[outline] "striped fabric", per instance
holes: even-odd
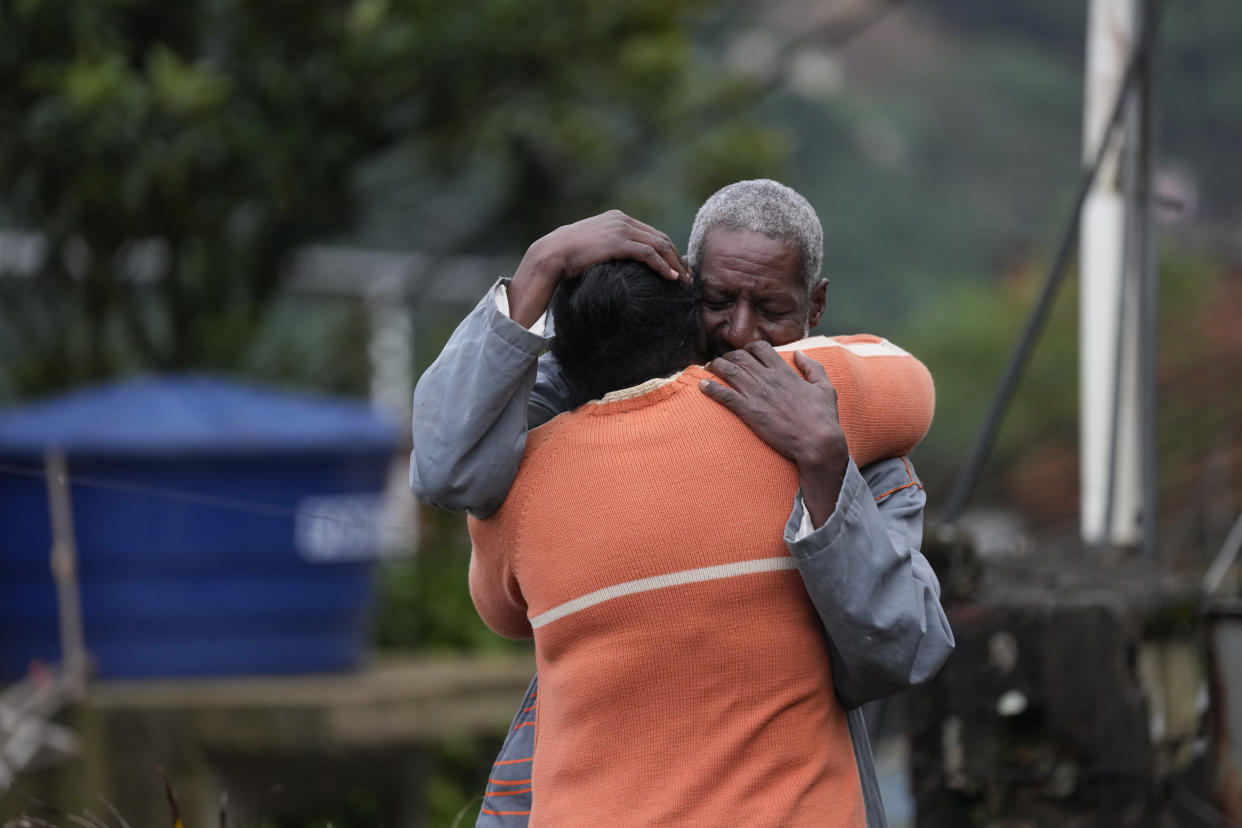
[[[476,825],[480,828],[508,828],[527,824],[532,802],[532,780],[537,698],[537,679],[532,679],[521,706],[511,725],[498,759],[492,769]]]

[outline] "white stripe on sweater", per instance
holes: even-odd
[[[843,343],[825,336],[817,335],[774,348],[778,351],[806,351],[814,348],[827,347],[843,348],[860,357],[893,356],[909,356],[908,352],[885,339],[878,342]]]
[[[680,571],[626,582],[603,588],[569,601],[540,614],[530,620],[532,628],[536,629],[572,614],[612,599],[638,593],[682,585],[764,572],[793,569],[797,566],[791,556],[766,558]]]

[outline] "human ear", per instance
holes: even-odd
[[[811,290],[810,295],[807,325],[808,331],[818,324],[826,308],[826,291],[829,284],[829,279],[821,279]]]

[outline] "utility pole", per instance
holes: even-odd
[[[1150,218],[1150,63],[1144,58],[1127,100],[1123,128],[1106,135],[1107,119],[1121,89],[1129,56],[1144,29],[1142,0],[1092,0],[1089,11],[1084,104],[1084,158],[1089,165],[1101,148],[1101,141],[1110,140],[1104,161],[1084,204],[1080,227],[1080,457],[1082,538],[1091,545],[1154,548],[1154,348],[1154,249]]]

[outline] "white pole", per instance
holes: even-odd
[[[1081,531],[1086,543],[1134,546],[1141,540],[1141,474],[1137,359],[1138,286],[1136,257],[1126,255],[1128,202],[1124,187],[1123,155],[1134,132],[1113,132],[1112,144],[1084,205],[1080,228],[1080,433]],[[1092,0],[1089,13],[1084,110],[1084,159],[1093,159],[1104,139],[1107,118],[1121,86],[1127,60],[1137,34],[1135,0]]]
[[[400,274],[394,274],[378,281],[366,294],[366,303],[370,326],[368,349],[371,365],[370,393],[373,407],[403,427],[408,426],[411,414],[413,386],[413,333],[410,314]]]
[[[404,272],[395,272],[375,283],[365,296],[370,324],[369,354],[371,362],[371,400],[374,408],[397,424],[406,438],[405,449],[391,462],[385,489],[380,546],[383,557],[411,554],[416,550],[419,534],[418,507],[409,490],[409,460],[408,455],[414,381],[414,334],[412,314],[406,295]]]

